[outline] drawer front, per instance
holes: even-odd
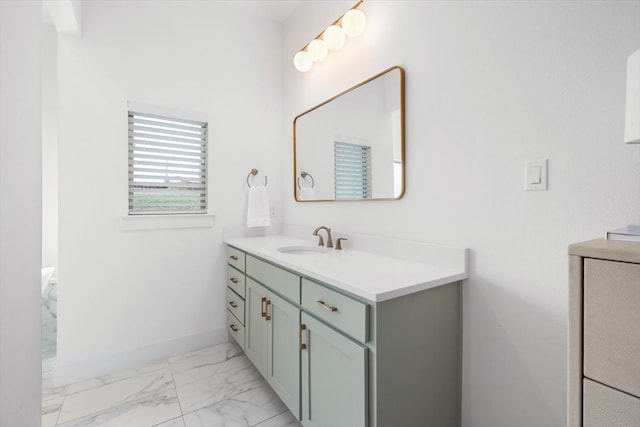
[[[304,310],[311,313],[361,342],[366,343],[368,340],[368,305],[332,290],[307,279],[302,279],[302,305]]]
[[[245,271],[245,253],[241,251],[230,246],[227,246],[227,260],[228,264],[232,265],[239,270],[243,272]]]
[[[227,329],[229,334],[237,343],[244,351],[245,348],[245,329],[243,325],[239,322],[231,312],[227,311]]]
[[[245,298],[245,275],[237,270],[230,266],[227,266],[227,285],[242,297]]]
[[[640,265],[593,259],[585,259],[584,270],[584,375],[599,382],[633,395],[640,398]]]
[[[287,271],[248,255],[246,256],[246,273],[254,279],[292,301],[299,304],[300,302],[300,277]]]
[[[640,399],[618,391],[584,378],[583,427],[622,426],[638,426],[640,421]]]
[[[226,306],[229,311],[235,316],[242,325],[246,324],[245,323],[244,299],[239,296],[233,291],[229,287],[226,290]]]

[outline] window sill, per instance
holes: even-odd
[[[124,216],[120,218],[120,227],[122,231],[150,230],[169,229],[198,228],[210,228],[214,226],[214,214],[187,214],[183,215],[138,215]]]

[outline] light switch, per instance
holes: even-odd
[[[529,184],[540,184],[541,182],[541,167],[536,165],[534,167],[533,165],[529,171]]]
[[[541,160],[528,160],[525,164],[525,191],[547,190],[548,188],[547,182],[548,166],[548,159],[543,159]]]

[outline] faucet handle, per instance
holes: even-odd
[[[342,250],[342,246],[341,242],[344,240],[348,240],[348,238],[338,238],[336,242],[335,249],[336,250]]]
[[[322,235],[318,234],[317,233],[317,237],[319,238],[318,246],[324,246],[324,240]]]

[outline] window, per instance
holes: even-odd
[[[207,123],[202,122],[164,117],[159,115],[133,111],[129,111],[128,117],[129,135],[128,171],[129,193],[129,215],[181,214],[189,213],[202,214],[207,212]]]
[[[371,147],[367,146],[334,141],[334,148],[335,176],[335,199],[366,199],[371,198]]]

